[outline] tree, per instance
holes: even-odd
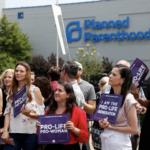
[[[0,56],[3,53],[5,53],[6,55],[11,57],[17,60],[18,61],[28,61],[32,56],[33,55],[29,52],[33,49],[31,46],[31,45],[28,40],[27,34],[23,33],[21,28],[19,26],[17,22],[9,22],[6,17],[6,15],[4,15],[0,21]]]
[[[17,62],[17,60],[16,59],[9,56],[5,53],[1,53],[0,56],[0,74],[6,70],[7,69],[14,69]]]

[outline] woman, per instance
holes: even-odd
[[[6,98],[8,94],[8,92],[11,86],[12,79],[14,72],[14,70],[12,69],[8,69],[6,70],[5,70],[1,76],[1,81],[2,87],[1,85],[2,89],[2,91],[0,88],[0,135],[3,131],[4,124],[4,120],[5,116],[4,118],[3,114],[6,107]],[[3,150],[4,144],[0,139],[1,150]]]
[[[89,137],[88,132],[87,125],[86,116],[85,112],[78,107],[77,106],[76,98],[75,97],[72,86],[68,83],[64,81],[59,81],[55,92],[53,102],[50,106],[45,113],[45,115],[50,114],[62,114],[69,113],[70,117],[70,122],[69,120],[66,124],[66,129],[70,130],[70,143],[53,144],[45,146],[45,150],[53,149],[56,150],[64,149],[65,150],[80,150],[79,143],[84,143],[88,142]],[[40,126],[40,124],[41,123],[37,122],[37,126]]]
[[[56,66],[54,66],[50,68],[47,74],[48,74],[48,75],[50,79],[50,83],[53,87],[53,91],[55,91],[56,88],[59,80],[60,80],[60,70],[59,72],[60,68]]]
[[[92,126],[92,144],[94,148],[94,149],[99,150],[101,150],[101,142],[100,135],[103,131],[103,127],[102,129],[99,125],[99,122],[96,120],[95,120]],[[96,93],[96,105],[97,107],[101,96],[101,95],[104,91],[108,84],[109,79],[108,77],[104,77],[99,81],[98,85],[100,89],[100,91]]]
[[[150,145],[149,138],[148,138],[150,134],[150,100],[146,100],[139,97],[139,92],[140,91],[136,90],[135,91],[134,95],[136,96],[136,100],[143,106],[147,108],[147,110],[142,126],[141,133],[140,137],[139,150],[146,150],[150,149]],[[149,95],[150,98],[150,93],[148,93]],[[134,88],[136,89],[136,87]]]
[[[136,106],[136,102],[133,96],[130,92],[130,88],[132,83],[132,73],[130,68],[123,65],[116,65],[112,70],[110,75],[109,78],[109,84],[112,88],[111,89],[110,94],[123,95],[123,98],[120,110],[119,111],[117,118],[116,123],[114,126],[110,124],[107,120],[107,118],[100,121],[99,122],[100,127],[104,128],[104,132],[101,135],[102,146],[102,150],[132,150],[132,148],[130,138],[130,134],[136,134],[137,132],[137,125]]]
[[[18,150],[22,148],[24,149],[22,150],[37,150],[38,145],[37,141],[36,128],[36,123],[38,116],[38,115],[42,115],[44,113],[44,109],[43,100],[39,89],[32,85],[31,87],[31,79],[30,68],[28,64],[24,62],[20,62],[16,65],[15,70],[15,72],[12,81],[11,88],[8,94],[6,108],[4,113],[5,117],[4,130],[2,136],[2,140],[6,143],[4,147],[4,150]],[[26,107],[23,105],[21,109],[21,113],[14,117],[13,106],[13,95],[18,91],[22,89],[25,84],[26,84],[27,88],[27,98]],[[9,145],[9,137],[13,139],[15,146]],[[8,131],[8,127],[9,129],[9,134]]]
[[[47,109],[52,101],[54,94],[54,92],[52,86],[49,81],[46,77],[39,77],[34,81],[33,85],[34,85],[39,88],[44,99],[45,111]]]

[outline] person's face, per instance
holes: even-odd
[[[33,84],[35,80],[35,76],[33,75],[31,75],[31,84]]]
[[[67,94],[65,90],[63,85],[59,84],[58,84],[56,89],[55,92],[54,96],[55,100],[57,103],[61,103],[65,102],[65,104],[68,97],[69,99],[70,94]]]
[[[15,70],[15,76],[17,81],[22,81],[26,80],[26,73],[27,75],[26,68],[24,66],[20,65],[18,65]]]
[[[123,84],[124,80],[125,79],[121,78],[120,72],[118,68],[113,68],[109,77],[109,85],[113,86],[112,87],[121,85],[120,86]]]
[[[4,85],[7,87],[11,86],[12,79],[13,75],[12,73],[8,71],[5,75],[4,78]]]

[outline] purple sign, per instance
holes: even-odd
[[[94,114],[94,117],[92,117],[96,120],[101,120],[107,117],[108,117],[108,120],[111,124],[115,125],[117,117],[122,101],[123,97],[122,95],[106,94],[103,93],[101,96],[98,106]]]
[[[94,117],[93,119],[94,115],[95,114],[88,114],[87,112],[87,121],[94,121]]]
[[[38,120],[41,124],[40,128],[39,126],[38,129],[38,144],[48,144],[65,143],[70,143],[70,131],[65,128],[65,125],[68,120],[69,122],[69,114],[59,114],[55,115],[46,115],[38,116]]]
[[[133,79],[132,83],[135,84],[139,84],[139,88],[140,87],[142,82],[145,78],[149,71],[148,67],[140,60],[137,58],[136,59],[133,63],[130,68],[131,68],[132,72]]]
[[[20,114],[21,111],[20,111],[24,103],[25,104],[26,104],[27,98],[27,88],[26,83],[23,87],[23,88],[13,95],[13,99],[14,111],[14,117],[15,117],[19,114]]]

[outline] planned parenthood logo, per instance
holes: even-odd
[[[80,28],[80,22],[78,21],[73,21],[75,22],[71,22],[67,25],[66,30],[66,35],[68,43],[71,43],[73,41],[79,41],[81,39],[82,35],[82,28]],[[79,33],[78,37],[76,38],[72,38],[72,32],[74,31],[78,31]],[[76,25],[76,28],[71,28],[69,31],[70,26],[73,26],[71,25]]]
[[[101,21],[97,21],[94,19],[88,20],[84,20],[84,24],[79,21],[74,21],[69,23],[66,28],[66,35],[68,43],[72,43],[72,41],[79,41],[82,37],[82,35],[83,34],[84,43],[85,42],[91,41],[94,42],[98,42],[105,41],[103,42],[114,41],[135,40],[137,40],[150,39],[150,28],[145,32],[140,31],[136,32],[138,31],[126,32],[128,31],[127,28],[129,28],[131,22],[129,17],[127,17],[122,20],[118,20],[112,21],[114,20],[105,21],[107,20]],[[104,33],[100,32],[104,29],[108,29],[110,31],[111,28],[112,30],[117,28],[118,29],[122,28],[122,30],[120,30],[117,32],[109,33]],[[73,31],[75,31],[79,32],[79,36],[77,38],[73,38],[72,35]],[[82,28],[83,29],[83,33],[82,32]],[[92,32],[95,31],[94,33]]]

